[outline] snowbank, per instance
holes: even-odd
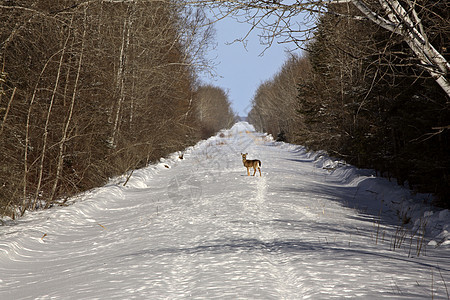
[[[432,196],[428,194],[415,194],[410,190],[404,187],[399,186],[385,178],[375,176],[375,171],[367,169],[360,169],[348,164],[342,160],[336,160],[330,157],[323,151],[308,151],[306,156],[313,161],[316,168],[326,170],[331,174],[338,176],[340,183],[350,186],[354,186],[361,190],[368,191],[375,194],[380,195],[385,205],[389,207],[392,211],[396,211],[398,216],[405,219],[408,223],[412,232],[422,231],[425,228],[427,236],[431,239],[428,243],[429,246],[439,247],[446,246],[450,248],[450,211],[447,209],[441,209],[430,204]],[[273,142],[292,151],[299,151],[306,152],[305,147],[290,144],[282,142]]]
[[[280,148],[303,154],[312,161],[316,169],[324,169],[338,178],[339,183],[349,186],[357,187],[359,190],[377,194],[387,207],[393,211],[396,211],[398,216],[406,219],[411,231],[426,229],[427,234],[430,238],[428,245],[436,247],[445,246],[450,247],[450,211],[437,208],[430,205],[431,194],[414,194],[409,190],[394,183],[385,178],[375,177],[375,171],[357,168],[348,164],[344,161],[331,158],[323,151],[309,151],[303,146],[275,141],[271,135],[258,133],[257,135],[264,141]],[[161,158],[159,162],[148,166],[111,179],[107,186],[115,186],[127,189],[132,188],[139,189],[148,187],[147,183],[157,174],[180,163],[184,159],[189,159],[192,153],[197,153],[202,151],[207,154],[208,149],[220,144],[224,138],[239,137],[249,133],[257,134],[254,127],[246,122],[239,122],[230,129],[220,131],[215,135],[206,140],[199,141],[196,145],[187,148],[183,151],[170,154],[165,158]],[[69,200],[66,204],[77,202],[87,198],[91,198],[92,194],[102,188],[98,188]],[[11,224],[12,220],[5,216],[0,224]]]

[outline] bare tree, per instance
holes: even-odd
[[[0,58],[1,62],[0,89],[0,215],[14,216],[42,206],[48,207],[76,193],[102,184],[110,177],[147,164],[152,160],[196,142],[201,134],[193,97],[197,83],[197,72],[209,66],[204,52],[210,45],[212,29],[203,13],[176,0],[122,1],[109,0],[77,1],[24,0],[0,2]]]
[[[231,104],[226,93],[222,88],[210,85],[204,85],[197,88],[194,98],[194,103],[201,127],[203,137],[208,137],[221,129],[230,127],[235,121],[235,115],[231,108]]]
[[[251,23],[251,31],[261,29],[261,40],[269,46],[277,39],[281,42],[295,42],[302,48],[304,42],[310,39],[316,26],[317,18],[321,15],[329,12],[329,6],[336,4],[351,3],[361,12],[360,16],[350,15],[346,17],[357,19],[362,21],[369,20],[403,39],[411,49],[412,54],[418,61],[417,65],[426,70],[446,93],[450,97],[450,84],[448,78],[448,74],[450,70],[450,65],[444,56],[433,45],[429,35],[432,28],[427,28],[427,24],[424,23],[421,16],[431,12],[445,24],[450,25],[448,9],[444,0],[431,1],[427,0],[412,1],[386,0],[301,0],[293,1],[254,0],[246,1],[238,0],[234,1],[222,0],[194,0],[192,3],[208,6],[218,19],[228,16],[235,17],[238,21]],[[442,9],[432,10],[440,5]]]
[[[310,72],[310,66],[307,58],[295,55],[291,55],[284,64],[279,72],[270,79],[259,86],[252,100],[252,109],[249,114],[249,119],[259,130],[270,133],[281,140],[295,141],[298,113],[297,115],[298,104],[298,85]]]

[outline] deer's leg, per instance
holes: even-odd
[[[255,166],[254,168],[254,174],[251,176],[255,176],[256,170]]]
[[[260,178],[262,175],[261,174],[261,170],[259,166],[258,169],[260,174]],[[255,169],[255,171],[256,171],[256,170]]]
[[[249,177],[250,175],[249,166],[248,168],[247,166],[247,173]]]

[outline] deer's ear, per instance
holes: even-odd
[[[247,155],[248,155],[248,153],[244,154]]]

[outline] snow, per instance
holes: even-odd
[[[411,195],[409,191],[373,174],[371,170],[359,170],[341,161],[336,161],[320,152],[307,152],[303,147],[274,141],[271,136],[255,132],[251,124],[240,122],[230,129],[185,150],[183,160],[175,153],[155,164],[133,172],[127,184],[123,186],[129,174],[113,179],[106,186],[92,190],[71,200],[71,205],[31,213],[0,228],[0,299],[315,299],[348,298],[371,299],[449,299],[450,277],[450,212],[426,205],[428,195]],[[249,158],[262,160],[262,176],[248,176],[241,160],[240,152],[249,152]]]

